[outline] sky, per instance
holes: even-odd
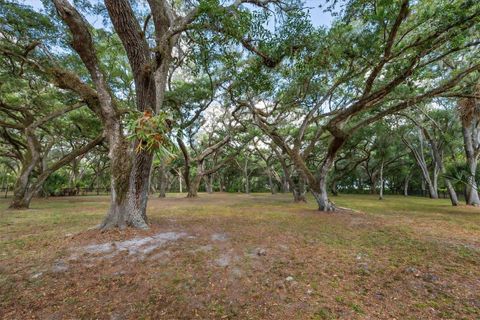
[[[309,8],[310,13],[313,26],[330,26],[333,18],[329,13],[325,13],[322,8],[319,8],[320,5],[325,4],[325,0],[305,0],[306,7]],[[35,9],[40,11],[43,7],[41,0],[24,0],[23,3],[31,6]],[[90,23],[96,27],[102,27],[102,18],[98,17],[91,16],[86,18]]]

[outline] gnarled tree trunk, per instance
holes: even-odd
[[[479,206],[480,202],[476,177],[477,164],[480,153],[480,105],[477,99],[469,98],[459,100],[458,107],[462,124],[462,131],[464,142],[464,146],[468,173],[466,189],[466,202],[468,205]],[[477,94],[480,93],[480,82],[476,87]]]
[[[318,188],[314,188],[314,186],[310,185],[311,191],[315,198],[319,207],[319,211],[330,212],[335,211],[335,207],[334,203],[330,201],[328,196],[327,179],[328,174],[333,164],[336,155],[338,151],[343,145],[345,142],[345,138],[346,138],[338,128],[332,128],[332,133],[334,136],[328,147],[327,153],[318,173]]]
[[[292,186],[292,191],[294,199],[294,202],[307,202],[306,197],[306,193],[305,182],[302,176],[300,175],[298,180],[297,183],[293,183]]]
[[[145,151],[137,152],[135,147],[141,142],[137,141],[131,142],[124,136],[121,115],[115,103],[115,99],[104,75],[99,62],[87,22],[67,0],[53,0],[58,13],[68,26],[72,34],[72,45],[86,67],[96,88],[96,91],[81,81],[78,76],[63,72],[69,78],[58,76],[57,81],[64,87],[71,89],[82,96],[94,112],[98,114],[104,126],[109,145],[109,157],[111,161],[111,201],[110,208],[105,219],[101,225],[103,229],[129,226],[141,228],[147,228],[146,210],[149,183],[149,174],[153,156]],[[135,84],[137,111],[159,111],[158,104],[164,101],[157,101],[156,96],[154,74],[155,68],[145,68],[153,64],[152,57],[149,47],[131,7],[127,0],[108,0],[105,4],[114,27],[120,38],[126,51],[133,73]]]
[[[25,130],[25,134],[27,141],[27,151],[22,162],[22,167],[15,183],[13,199],[9,207],[11,209],[28,209],[34,194],[33,192],[29,191],[29,185],[34,169],[38,164],[40,160],[40,144],[31,129],[27,127]]]
[[[148,197],[148,180],[151,166],[152,156],[147,154],[137,153],[129,146],[127,141],[122,140],[119,144],[110,150],[111,167],[112,171],[111,182],[111,199],[110,208],[103,222],[100,227],[103,229],[108,229],[116,227],[123,228],[128,226],[145,229],[148,228],[148,222],[146,214],[146,208]]]
[[[83,155],[102,142],[104,138],[101,134],[100,136],[88,143],[84,146],[80,148],[74,150],[70,153],[60,159],[53,164],[49,167],[44,168],[42,172],[38,176],[34,182],[31,177],[27,177],[27,180],[22,181],[21,189],[16,190],[16,193],[11,205],[11,208],[20,209],[24,209],[28,208],[32,199],[41,189],[47,178],[53,173],[73,160],[77,157]],[[27,183],[23,185],[24,181]]]
[[[197,174],[191,181],[189,185],[188,191],[187,198],[194,198],[198,196],[198,190],[200,186],[201,182],[203,178],[203,175],[199,174]]]

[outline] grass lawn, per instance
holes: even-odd
[[[332,199],[343,209],[331,214],[316,212],[313,200],[305,204],[293,204],[290,195],[251,194],[200,194],[199,199],[188,199],[175,193],[164,199],[150,198],[148,212],[152,229],[146,231],[126,230],[101,233],[93,229],[102,219],[108,207],[108,196],[67,197],[35,200],[30,211],[7,211],[8,199],[0,199],[0,319],[350,319],[480,319],[480,209],[461,206],[451,207],[448,200],[433,200],[415,197],[388,196],[381,202],[375,196],[357,195],[341,195]]]

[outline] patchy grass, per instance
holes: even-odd
[[[101,233],[91,229],[100,222],[108,206],[108,198],[93,196],[36,200],[29,211],[8,211],[6,200],[0,201],[0,318],[11,319],[39,318],[112,319],[426,319],[480,319],[480,209],[461,206],[453,208],[444,200],[391,196],[380,202],[374,196],[344,195],[334,198],[336,204],[356,211],[342,210],[332,214],[317,213],[313,201],[306,204],[293,204],[290,195],[201,194],[199,199],[186,199],[177,194],[164,199],[151,198],[148,211],[152,228],[147,231],[126,230]]]

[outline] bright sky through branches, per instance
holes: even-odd
[[[324,8],[319,8],[320,5],[326,6],[325,4],[325,0],[305,0],[305,6],[309,9],[311,17],[312,23],[315,26],[329,26],[331,23],[333,18],[332,18],[331,14],[327,12],[323,12]],[[40,10],[44,7],[41,0],[25,0],[23,3],[32,6],[35,10]],[[87,20],[96,27],[102,27],[102,18],[94,16],[87,16]]]

